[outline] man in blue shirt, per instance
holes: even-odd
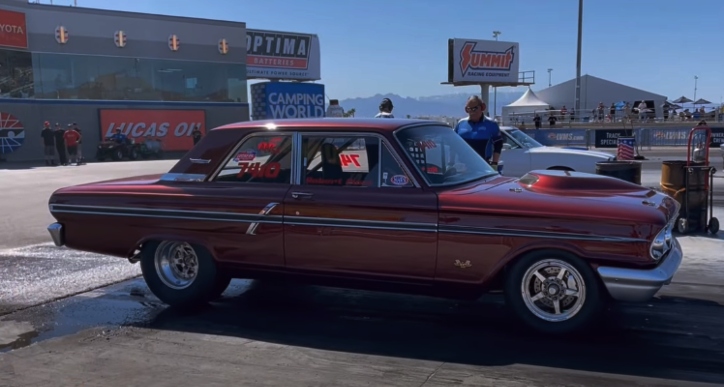
[[[462,138],[485,160],[495,168],[498,164],[503,144],[503,139],[500,132],[500,127],[495,121],[488,119],[485,114],[486,105],[479,96],[471,96],[466,103],[465,110],[468,114],[468,118],[461,119],[455,126],[454,131]]]
[[[112,139],[111,140],[115,141],[120,144],[124,144],[127,140],[127,136],[126,135],[122,133],[121,129],[116,129],[114,134],[110,137]]]

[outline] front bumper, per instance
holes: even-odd
[[[670,284],[683,259],[683,252],[681,246],[676,238],[674,238],[672,247],[667,255],[657,267],[649,270],[608,267],[603,266],[598,268],[598,273],[612,298],[618,301],[637,302],[643,302],[650,299],[665,285]]]
[[[64,233],[64,229],[62,224],[58,223],[53,223],[46,228],[50,234],[53,241],[56,246],[65,246]]]

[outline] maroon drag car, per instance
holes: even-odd
[[[147,286],[162,301],[177,308],[208,302],[220,296],[233,278],[271,278],[315,284],[473,299],[490,290],[503,290],[508,306],[528,325],[543,332],[557,333],[577,331],[595,322],[609,300],[646,301],[671,280],[682,260],[682,249],[671,233],[680,206],[672,198],[643,187],[610,177],[563,171],[532,171],[520,179],[501,176],[448,127],[437,122],[393,119],[307,119],[235,123],[212,130],[167,173],[73,186],[57,190],[49,200],[49,209],[57,221],[48,227],[56,246],[121,257],[140,263]]]

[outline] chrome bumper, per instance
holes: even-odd
[[[682,262],[683,254],[681,246],[676,238],[674,238],[673,245],[667,256],[663,258],[663,260],[658,267],[648,270],[607,267],[599,267],[597,271],[612,298],[618,301],[641,302],[649,300],[665,285],[670,284],[673,277]]]
[[[46,228],[50,234],[53,241],[56,246],[63,246],[65,243],[63,230],[63,225],[59,223],[53,223]]]

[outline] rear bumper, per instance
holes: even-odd
[[[58,223],[53,223],[46,228],[50,234],[53,241],[56,246],[65,246],[64,233],[64,228],[62,224]]]
[[[642,302],[650,299],[665,285],[670,284],[683,259],[683,252],[681,246],[678,241],[674,238],[673,245],[670,251],[660,264],[655,268],[647,270],[633,269],[610,267],[599,267],[597,271],[612,298],[618,301],[637,302]]]

